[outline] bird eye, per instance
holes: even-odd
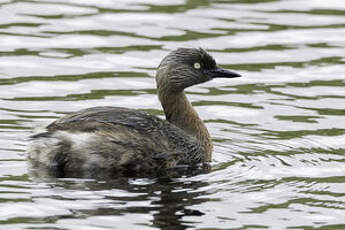
[[[200,69],[201,67],[200,63],[196,62],[195,64],[194,62],[194,68],[196,69]]]

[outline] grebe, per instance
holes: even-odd
[[[79,172],[89,175],[99,172],[116,173],[153,173],[162,170],[172,169],[181,165],[193,166],[210,162],[213,148],[211,139],[208,130],[188,100],[184,92],[185,88],[220,77],[229,78],[240,77],[240,75],[231,71],[223,69],[217,66],[215,61],[204,49],[186,48],[179,48],[169,53],[161,62],[156,73],[156,80],[158,96],[164,110],[166,120],[161,119],[146,112],[133,109],[114,107],[97,107],[85,109],[65,116],[48,125],[45,132],[31,136],[28,152],[28,159],[37,165],[42,166],[56,170],[59,174],[67,177]]]

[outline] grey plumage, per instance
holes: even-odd
[[[98,107],[82,110],[63,117],[47,126],[47,131],[33,136],[28,151],[29,158],[33,164],[53,169],[63,176],[92,176],[100,172],[109,174],[128,173],[154,173],[182,165],[194,166],[211,160],[212,142],[205,126],[187,99],[183,91],[186,87],[208,81],[223,71],[221,77],[238,77],[239,75],[229,71],[222,70],[216,66],[214,59],[202,49],[186,49],[180,48],[172,52],[164,58],[158,68],[156,76],[158,95],[163,107],[167,120],[163,120],[143,111],[116,107]]]

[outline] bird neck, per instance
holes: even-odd
[[[163,107],[167,121],[171,123],[180,128],[190,135],[196,137],[199,142],[204,149],[206,153],[205,161],[211,161],[211,155],[213,148],[212,142],[208,131],[205,125],[198,115],[197,113],[188,100],[184,92],[181,92],[159,93],[159,98]]]

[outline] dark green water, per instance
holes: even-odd
[[[341,0],[260,0],[211,1],[195,0],[178,1],[116,0],[31,0],[26,1],[0,0],[0,229],[213,229],[345,229],[345,1]],[[31,176],[27,167],[25,139],[36,130],[66,113],[88,107],[109,105],[145,109],[157,115],[163,115],[155,93],[154,71],[163,56],[176,47],[202,47],[210,51],[221,66],[241,73],[244,77],[237,79],[221,79],[188,89],[187,95],[206,123],[213,138],[215,147],[212,173],[173,179],[150,179],[120,178],[105,182],[92,180],[70,179],[45,180]]]

